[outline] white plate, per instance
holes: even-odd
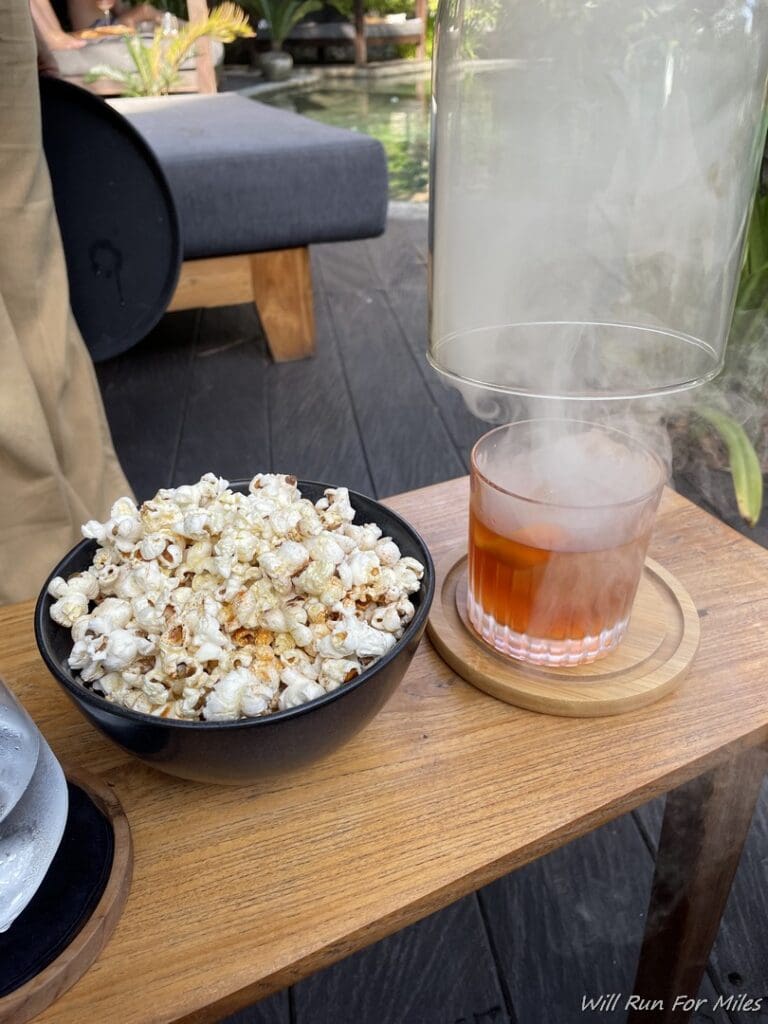
[[[68,809],[68,791],[63,771],[44,739],[39,735],[39,755],[31,781],[12,811],[0,825],[0,932],[7,930],[33,897],[40,885],[59,846],[66,822]]]
[[[39,732],[27,714],[4,684],[0,680],[0,824],[14,807],[25,791],[31,779],[37,763],[39,750]]]

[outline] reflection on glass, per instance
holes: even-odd
[[[429,155],[429,83],[422,78],[388,79],[381,81],[355,81],[351,83],[337,82],[320,88],[280,93],[265,97],[262,102],[296,112],[319,121],[371,135],[382,143],[387,155],[391,199],[426,202]]]

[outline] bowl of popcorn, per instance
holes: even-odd
[[[45,663],[81,712],[106,736],[137,757],[172,775],[203,782],[241,784],[297,769],[330,753],[363,728],[383,706],[403,677],[423,633],[435,586],[431,556],[417,532],[391,510],[371,499],[347,490],[270,473],[233,484],[208,473],[197,484],[162,490],[139,507],[128,497],[116,501],[106,522],[89,521],[81,528],[85,538],[54,569],[39,597],[35,614],[36,640]]]

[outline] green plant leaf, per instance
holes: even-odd
[[[318,0],[245,0],[245,5],[253,10],[269,24],[273,47],[279,48],[290,33],[291,29],[306,15],[320,9],[323,4]]]
[[[763,501],[763,478],[757,453],[741,425],[727,415],[710,407],[697,407],[696,412],[716,430],[727,447],[734,489],[740,514],[750,526],[755,526],[760,519]]]
[[[762,309],[768,302],[768,263],[757,266],[749,275],[742,277],[737,298],[736,309],[740,311]]]
[[[759,182],[750,214],[750,218],[747,230],[746,244],[736,303],[736,309],[747,308],[754,299],[751,293],[754,279],[768,264],[768,195],[762,191]]]
[[[118,83],[121,87],[121,95],[134,97],[143,95],[142,83],[134,72],[107,65],[97,65],[83,76],[86,83],[91,83],[101,79],[106,79]]]
[[[142,95],[153,95],[153,80],[150,55],[150,48],[144,45],[140,38],[136,34],[125,37],[125,45],[136,69],[142,88]]]
[[[768,262],[768,198],[758,192],[755,198],[749,224],[747,245],[751,264],[750,270],[753,274],[756,269]]]
[[[128,84],[132,77],[132,73],[109,65],[96,65],[87,72],[83,77],[84,81],[89,84],[103,78],[122,84]]]
[[[224,42],[230,42],[239,37],[251,37],[255,34],[248,23],[247,15],[241,8],[227,1],[211,11],[205,22],[192,22],[183,27],[176,38],[168,44],[165,54],[165,62],[170,76],[175,76],[197,40],[205,36]]]

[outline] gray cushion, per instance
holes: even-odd
[[[233,94],[210,96],[175,96],[152,99],[113,100],[112,105],[129,119],[154,150],[168,178],[180,218],[184,255],[188,259],[295,247],[313,243],[371,237],[384,231],[387,205],[387,162],[381,143],[369,137],[319,123]]]

